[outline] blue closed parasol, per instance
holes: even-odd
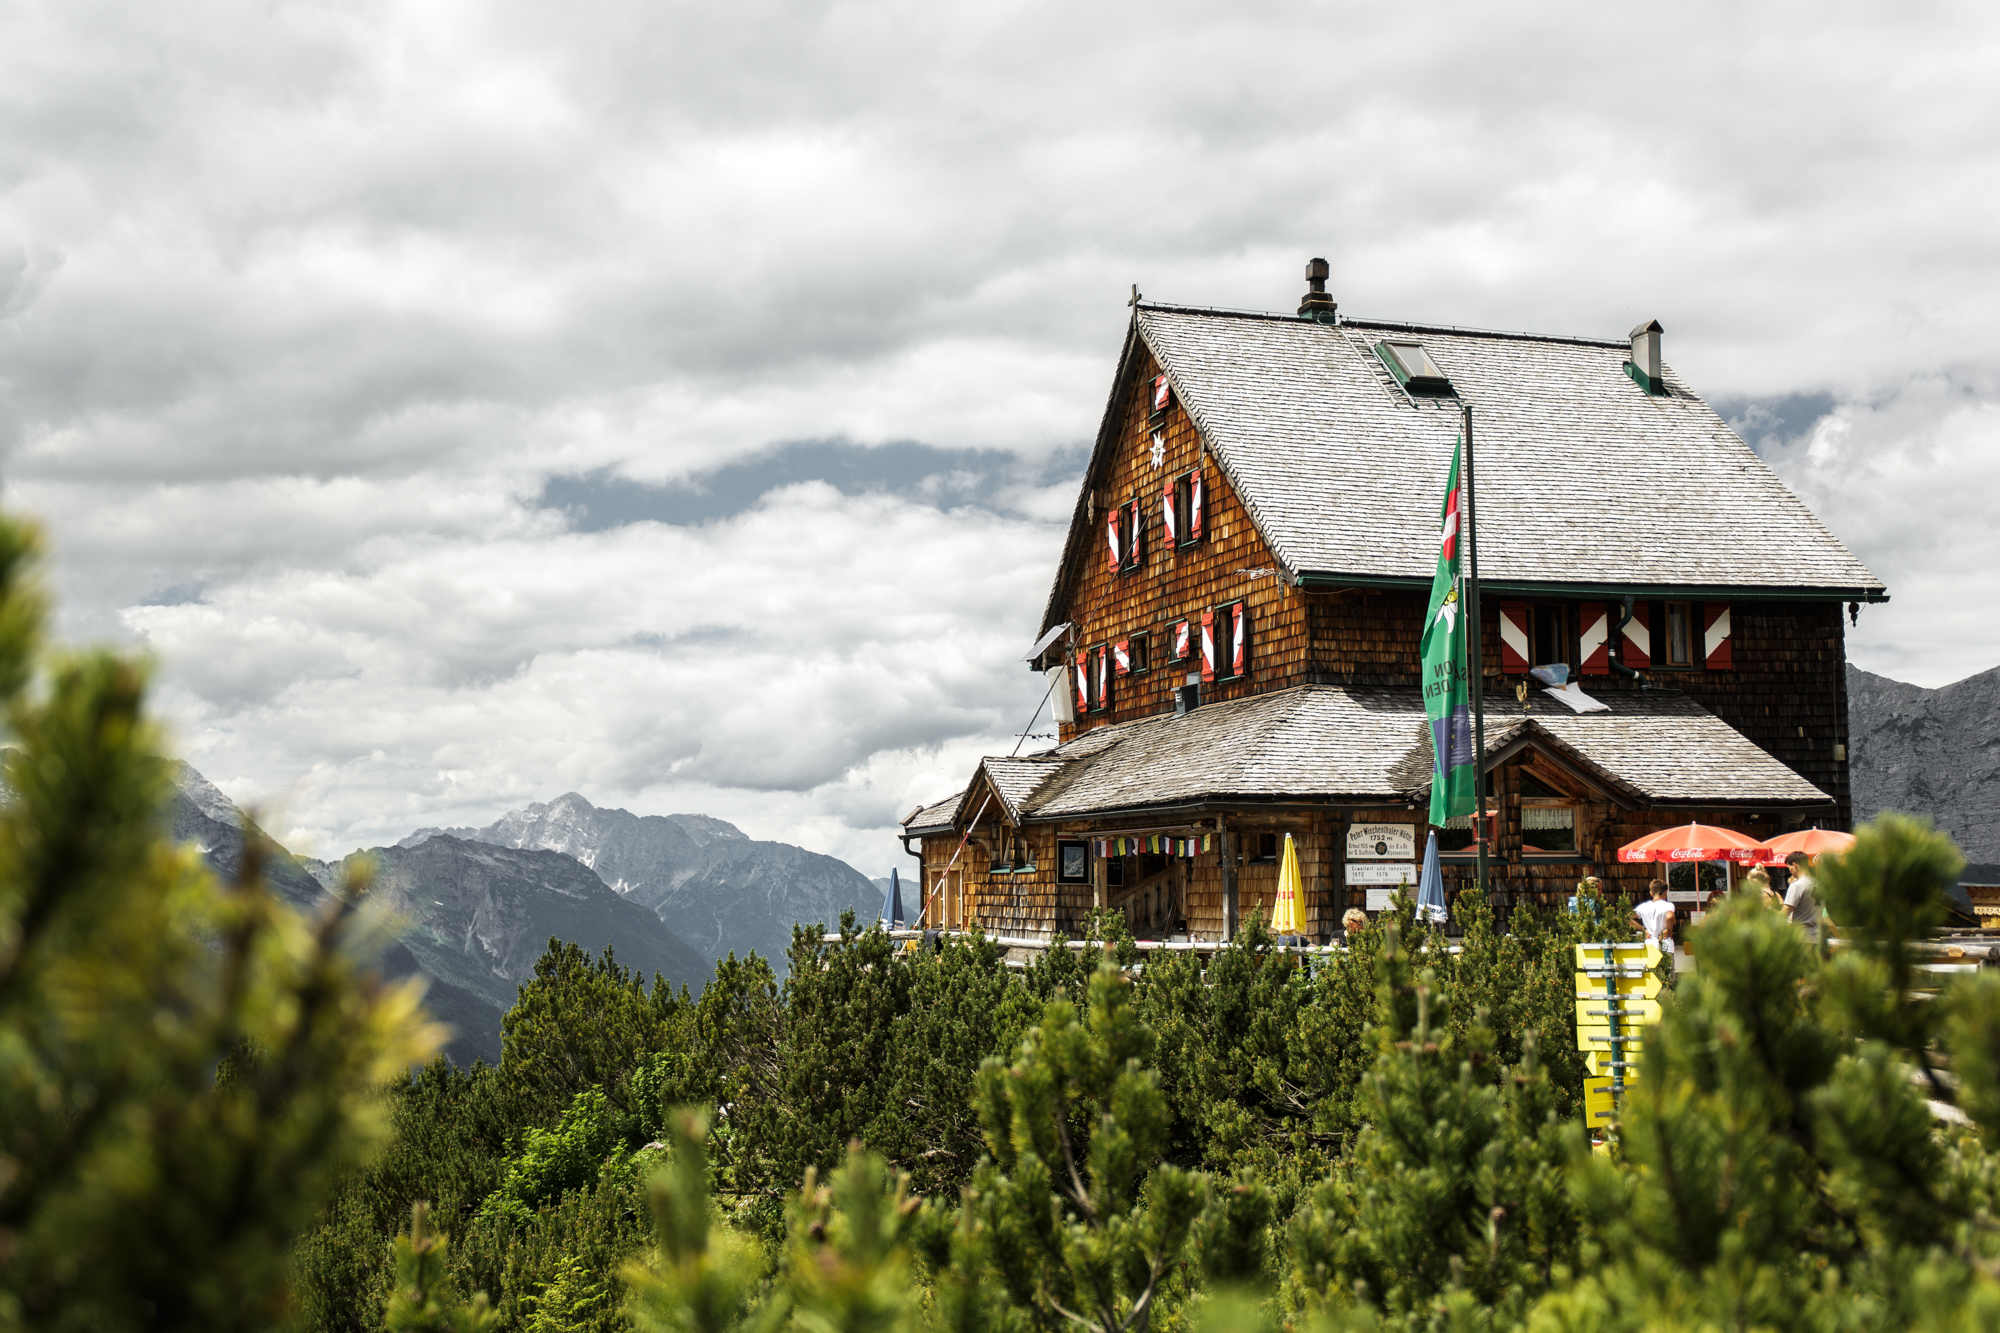
[[[1421,871],[1417,907],[1417,918],[1441,925],[1447,920],[1448,913],[1443,889],[1436,834],[1434,829],[1428,838]]]
[[[904,925],[905,917],[900,891],[899,875],[893,866],[891,876],[879,922],[887,929],[900,929]]]

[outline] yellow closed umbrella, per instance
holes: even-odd
[[[1299,922],[1299,904],[1302,884],[1298,858],[1291,834],[1286,832],[1278,885],[1271,926],[1274,934],[1281,936],[1300,935],[1302,931]]]

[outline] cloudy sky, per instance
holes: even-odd
[[[1294,307],[1306,258],[1327,255],[1347,313],[1615,337],[1646,316],[1666,325],[1668,355],[1892,587],[1893,603],[1864,610],[1851,653],[1867,669],[1933,686],[2000,664],[1987,581],[2000,556],[1989,500],[2000,485],[1999,15],[1974,4],[1555,6],[610,3],[0,0],[0,486],[51,531],[66,635],[141,644],[161,662],[161,701],[189,758],[235,798],[266,803],[294,848],[332,854],[572,791],[644,813],[699,810],[887,872],[893,822],[1022,729],[1041,689],[1023,667],[1136,283],[1151,298],[1263,309]]]

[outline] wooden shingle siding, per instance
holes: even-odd
[[[1092,493],[1092,525],[1101,529],[1107,513],[1138,497],[1146,529],[1143,557],[1137,569],[1112,571],[1101,551],[1088,552],[1067,574],[1067,601],[1058,614],[1076,626],[1076,643],[1113,642],[1137,633],[1151,632],[1149,670],[1116,679],[1111,707],[1060,727],[1065,743],[1090,727],[1153,715],[1173,708],[1173,691],[1198,669],[1198,654],[1184,662],[1172,661],[1168,626],[1184,617],[1198,623],[1204,609],[1242,599],[1249,607],[1249,668],[1245,679],[1204,684],[1203,702],[1240,697],[1304,682],[1308,669],[1307,596],[1287,582],[1214,458],[1205,456],[1200,434],[1177,399],[1157,426],[1151,421],[1150,388],[1159,366],[1141,355],[1128,378],[1116,448],[1086,483]],[[1179,549],[1166,535],[1160,504],[1176,478],[1199,466],[1204,472],[1206,516],[1202,541]],[[1152,461],[1153,432],[1162,432],[1166,449],[1158,467]],[[1226,662],[1227,645],[1217,645]]]

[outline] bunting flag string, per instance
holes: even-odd
[[[1092,843],[1095,856],[1105,858],[1142,853],[1159,854],[1185,858],[1195,856],[1213,849],[1213,834],[1204,834],[1198,837],[1178,838],[1168,835],[1131,836],[1093,839]]]

